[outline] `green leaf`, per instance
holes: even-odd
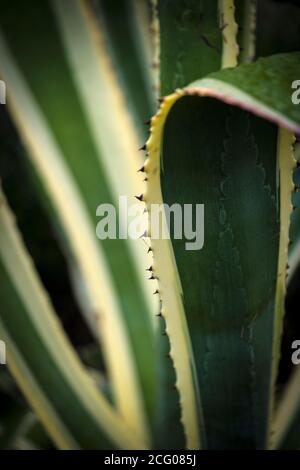
[[[7,357],[8,365],[24,394],[57,445],[64,449],[90,449],[124,447],[122,448],[144,446],[134,433],[117,414],[99,391],[74,352],[57,318],[36,274],[31,260],[27,254],[16,228],[14,220],[1,193],[0,216],[0,298],[1,304],[0,333],[7,346]]]
[[[91,3],[99,24],[99,28],[104,31],[105,43],[108,50],[113,59],[113,65],[118,75],[118,78],[123,89],[128,105],[132,110],[136,127],[138,128],[141,138],[145,140],[146,134],[146,128],[145,123],[154,112],[154,86],[152,74],[151,63],[147,35],[143,29],[147,29],[147,24],[143,16],[146,12],[142,12],[142,6],[147,7],[146,2],[136,2],[133,0],[120,0],[116,3],[109,0],[92,0]]]
[[[206,74],[223,66],[236,65],[238,49],[236,42],[237,26],[234,16],[234,6],[232,0],[216,1],[203,1],[197,2],[193,0],[177,1],[160,0],[151,3],[154,14],[153,28],[154,32],[159,32],[160,38],[159,46],[155,48],[156,53],[160,55],[160,88],[162,93],[168,93],[174,88],[184,85],[186,81]],[[188,413],[194,424],[189,429],[185,429],[188,446],[195,447],[199,446],[199,437],[196,428],[196,413],[194,409],[195,404],[193,398],[191,400]],[[163,394],[168,397],[169,406],[164,407],[166,413],[175,408],[168,389]],[[193,387],[191,376],[186,383],[187,389]],[[182,412],[182,423],[186,420],[186,410]],[[175,385],[179,388],[184,385],[176,381]],[[170,354],[174,361],[172,343]],[[193,393],[187,392],[187,396],[192,397]],[[169,434],[166,427],[164,433]],[[167,326],[166,334],[170,333]]]
[[[299,133],[300,123],[300,107],[293,104],[291,97],[293,92],[292,83],[299,74],[300,52],[285,54],[279,54],[257,60],[254,64],[248,64],[242,65],[236,69],[228,69],[210,74],[207,78],[193,82],[189,87],[193,89],[202,96],[210,96],[215,97],[230,104],[242,107],[260,116],[270,120],[288,129],[292,132]]]
[[[158,0],[158,15],[160,26],[160,39],[161,61],[160,73],[161,89],[161,94],[169,94],[175,89],[183,86],[195,79],[206,75],[211,72],[219,69],[221,65],[222,55],[222,33],[219,26],[219,16],[218,1],[207,0],[207,1],[190,0],[186,1],[176,0]]]
[[[257,0],[235,0],[236,14],[236,19],[239,26],[238,34],[237,39],[239,46],[239,55],[238,60],[239,64],[248,63],[253,61],[255,55],[256,29]]]
[[[100,203],[112,203],[118,209],[118,199],[120,195],[128,196],[128,204],[135,203],[134,195],[140,195],[143,189],[142,177],[136,173],[142,163],[138,151],[138,138],[124,107],[125,102],[112,70],[108,55],[99,39],[101,31],[96,28],[84,3],[63,1],[52,2],[44,0],[37,4],[34,0],[18,6],[18,16],[15,15],[15,3],[2,2],[0,47],[1,51],[0,73],[6,82],[9,98],[8,106],[26,147],[33,166],[67,241],[71,267],[75,265],[90,319],[89,323],[99,339],[107,366],[115,403],[128,422],[149,440],[150,423],[154,415],[155,365],[153,295],[144,271],[150,263],[143,240],[97,240],[95,232],[97,223],[96,210]]]
[[[189,447],[199,445],[199,435],[205,448],[263,448],[267,446],[269,429],[273,408],[274,384],[277,372],[284,307],[285,275],[287,256],[289,217],[291,211],[292,173],[294,162],[292,155],[293,136],[286,130],[278,131],[273,122],[279,122],[288,129],[300,130],[300,113],[294,110],[290,97],[290,84],[298,68],[299,53],[262,59],[256,63],[214,73],[165,98],[158,113],[152,120],[151,135],[147,145],[149,157],[145,164],[148,180],[148,187],[145,199],[151,215],[151,204],[156,203],[205,204],[205,242],[202,250],[186,251],[185,240],[172,239],[172,247],[168,240],[153,240],[155,274],[159,280],[162,302],[181,399],[182,415]],[[274,77],[272,92],[262,82],[263,77]],[[261,116],[267,117],[270,122],[262,120]]]

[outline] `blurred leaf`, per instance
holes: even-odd
[[[143,17],[142,5],[146,10],[147,6],[147,0],[141,0],[139,3],[134,0],[119,0],[117,3],[110,0],[90,0],[101,30],[104,34],[104,38],[105,44],[113,60],[113,65],[118,75],[119,80],[126,98],[128,107],[132,109],[135,124],[139,132],[141,139],[145,139],[147,130],[145,123],[154,112],[154,85],[152,76],[151,61],[149,54],[149,38],[144,30],[148,27],[146,21],[150,19]]]
[[[126,448],[139,446],[139,440],[116,414],[95,386],[73,351],[59,323],[48,299],[35,273],[31,260],[26,253],[3,195],[1,195],[0,254],[1,263],[0,272],[0,298],[5,307],[1,312],[0,328],[1,336],[6,343],[8,364],[17,382],[27,399],[58,446],[62,448],[106,448],[117,445]]]
[[[294,372],[285,391],[282,399],[279,405],[272,431],[272,448],[283,449],[288,450],[286,449],[294,450],[300,448],[300,396],[299,392],[300,386],[300,376],[299,369],[294,368]]]
[[[154,413],[155,364],[152,292],[146,284],[145,269],[149,264],[143,240],[96,240],[96,207],[103,202],[117,205],[119,195],[128,195],[128,204],[134,203],[134,195],[142,193],[142,183],[137,174],[140,162],[136,135],[125,109],[123,98],[112,71],[107,53],[102,48],[88,9],[80,2],[59,1],[54,3],[43,0],[37,4],[33,1],[18,7],[18,18],[15,17],[15,5],[10,2],[3,2],[0,24],[2,30],[0,71],[7,83],[10,110],[26,146],[33,165],[67,240],[71,266],[75,264],[81,285],[90,325],[101,342],[117,406],[130,423],[149,439],[148,420]]]

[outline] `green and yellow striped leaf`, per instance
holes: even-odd
[[[0,211],[0,291],[1,309],[0,330],[1,338],[6,342],[8,365],[22,391],[56,444],[63,449],[137,448],[144,448],[146,444],[122,419],[99,391],[72,348],[58,320],[49,300],[36,274],[32,261],[28,256],[4,197],[1,192]]]
[[[150,425],[154,412],[155,364],[154,339],[155,335],[154,314],[156,306],[145,273],[149,261],[143,240],[98,240],[95,233],[97,223],[96,210],[100,203],[113,204],[118,209],[118,199],[120,195],[128,197],[128,205],[132,204],[143,189],[142,177],[136,173],[142,162],[138,152],[138,135],[135,131],[132,120],[126,111],[124,97],[120,90],[101,36],[86,2],[52,1],[44,0],[40,2],[31,1],[23,5],[17,4],[18,15],[16,19],[14,2],[2,2],[0,47],[1,51],[0,74],[7,84],[8,106],[25,145],[32,165],[51,207],[51,213],[58,220],[70,257],[70,264],[84,294],[83,302],[89,325],[100,341],[112,386],[114,400],[121,415],[150,443]]]
[[[300,132],[300,115],[291,102],[290,85],[299,67],[299,52],[262,59],[253,64],[216,72],[164,98],[158,114],[152,119],[151,136],[147,143],[148,160],[145,165],[148,181],[145,199],[151,216],[151,204],[205,204],[205,240],[203,249],[198,251],[186,251],[185,240],[152,240],[154,255],[154,272],[159,281],[163,315],[166,321],[181,399],[182,415],[189,447],[198,447],[201,438],[204,448],[261,448],[267,445],[273,407],[274,385],[278,363],[284,306],[285,276],[287,256],[289,217],[291,210],[292,170],[295,165],[292,155],[294,138],[290,131]],[[272,94],[269,89],[267,77],[272,81]],[[285,128],[278,131],[275,123]]]

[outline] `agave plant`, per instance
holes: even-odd
[[[15,181],[3,170],[0,212],[0,339],[6,343],[9,376],[1,369],[2,394],[6,399],[2,419],[2,448],[120,449],[186,448],[191,449],[300,448],[300,369],[296,369],[278,398],[276,390],[285,309],[286,283],[298,266],[299,221],[297,207],[291,218],[292,207],[298,204],[293,172],[296,167],[296,137],[300,132],[300,106],[292,102],[293,83],[300,78],[300,42],[281,50],[274,39],[269,47],[256,34],[256,17],[260,18],[262,2],[250,0],[117,0],[28,0],[24,2],[0,0],[0,76],[6,86],[7,97],[1,133],[2,161],[8,155],[17,161]],[[151,225],[140,239],[123,238],[99,240],[96,236],[98,204],[117,204],[119,196],[126,196],[131,204],[138,198],[151,220],[153,204],[204,204],[205,237],[203,249],[186,250],[186,240],[166,236],[173,231],[163,213],[161,238],[151,237]],[[62,305],[54,288],[47,290],[46,260],[51,258],[52,276],[67,283]],[[76,342],[73,329],[64,325],[65,310],[72,312],[70,323],[86,333],[88,340]],[[291,271],[287,271],[290,220],[292,225]],[[300,9],[294,6],[293,22],[299,26]],[[53,256],[48,256],[47,247],[54,246]],[[44,226],[46,245],[39,231]]]

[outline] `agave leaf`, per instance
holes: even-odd
[[[235,0],[236,14],[235,12],[236,18],[239,28],[237,39],[239,46],[239,53],[238,60],[239,64],[247,63],[252,62],[255,56],[256,25],[257,0]]]
[[[129,204],[135,201],[134,194],[141,194],[143,186],[137,171],[141,163],[137,153],[138,141],[130,120],[125,111],[123,98],[118,87],[97,30],[91,20],[89,10],[80,2],[49,2],[44,0],[37,5],[35,1],[20,7],[17,20],[14,3],[3,2],[0,25],[2,34],[0,72],[7,84],[9,100],[8,106],[27,149],[32,163],[67,240],[72,262],[78,267],[94,328],[100,341],[112,383],[114,399],[123,416],[146,438],[149,431],[147,421],[154,413],[154,378],[155,372],[153,296],[146,282],[145,269],[149,264],[143,240],[96,240],[96,207],[102,202],[117,205],[119,195],[129,196]]]
[[[237,62],[239,51],[239,46],[237,41],[238,29],[238,25],[236,21],[235,0],[219,0],[220,29],[222,33],[222,59],[221,66],[222,68],[233,67],[237,66]]]
[[[182,417],[190,447],[199,445],[200,427],[203,445],[210,448],[235,447],[266,447],[271,412],[269,408],[279,356],[278,348],[282,322],[288,238],[288,221],[291,208],[292,170],[294,163],[292,156],[293,135],[287,131],[300,129],[300,112],[294,109],[290,99],[290,84],[298,70],[299,54],[290,54],[261,59],[256,63],[214,73],[165,98],[158,113],[152,120],[151,135],[147,145],[149,157],[145,165],[148,178],[148,186],[145,198],[150,214],[152,203],[205,203],[205,246],[201,251],[185,251],[185,240],[152,240],[154,255],[154,272],[159,280],[162,303],[177,377],[177,384],[181,395]],[[279,143],[276,147],[277,127],[271,122],[280,124],[289,130],[278,133]],[[273,78],[272,95],[268,87],[266,77]],[[261,116],[266,117],[271,123],[261,120]]]
[[[151,68],[153,73],[149,74],[149,59],[145,60],[145,47],[141,48],[141,31],[136,32],[142,21],[143,7],[147,7],[146,2],[134,2],[130,0],[119,2],[117,5],[105,0],[91,2],[97,15],[100,28],[106,32],[106,40],[114,59],[114,65],[118,72],[121,84],[125,85],[125,92],[127,96],[127,102],[135,108],[136,121],[138,125],[143,127],[141,134],[145,134],[146,127],[144,123],[153,113],[153,102],[154,94],[158,95],[158,84],[152,85],[152,74],[157,75],[159,68],[158,34],[159,28],[156,2],[152,2],[151,9],[152,21],[150,27],[150,35],[152,54]],[[179,418],[179,404],[177,391],[174,387],[174,371],[171,359],[168,354],[169,350],[168,337],[164,334],[165,328],[164,320],[160,317],[156,344],[158,367],[158,371],[156,379],[156,405],[154,431],[154,446],[160,448],[182,448],[184,444],[182,428]],[[143,26],[145,35],[149,26],[146,22]],[[139,61],[135,60],[138,55]]]
[[[283,53],[300,50],[300,5],[288,3],[278,3],[275,9],[270,1],[265,1],[257,3],[257,32],[256,38],[257,48],[257,54],[260,56],[267,56],[278,52]],[[289,259],[289,266],[287,282],[289,283],[299,264],[300,248],[299,240],[300,236],[299,203],[299,192],[295,191],[292,196],[294,209],[291,217],[290,236]],[[297,188],[300,185],[299,170],[294,171],[294,182]],[[299,146],[295,145],[295,157],[297,160],[297,149]],[[288,23],[288,29],[281,26]],[[270,20],[266,21],[266,17]],[[293,79],[297,79],[296,75]]]
[[[200,78],[223,67],[234,67],[237,63],[239,48],[236,41],[238,26],[235,20],[235,8],[233,0],[203,0],[199,1],[193,0],[177,1],[165,0],[158,0],[158,16],[160,24],[160,42],[161,58],[160,77],[162,94],[168,94],[178,87],[182,87],[196,78]]]
[[[149,120],[150,116],[154,113],[154,88],[153,77],[149,54],[149,45],[147,48],[147,43],[149,39],[143,30],[147,28],[147,22],[148,18],[143,17],[145,13],[140,7],[146,6],[146,1],[138,2],[131,0],[121,0],[117,2],[112,2],[109,0],[91,0],[91,4],[100,28],[104,33],[106,43],[113,58],[113,64],[118,74],[119,80],[125,94],[128,105],[132,108],[135,124],[144,143],[146,135],[146,127],[144,123]]]
[[[193,89],[202,96],[211,96],[220,99],[228,104],[241,107],[260,116],[270,120],[275,123],[295,133],[299,133],[300,108],[292,103],[291,97],[292,93],[292,83],[298,75],[299,70],[300,52],[293,52],[295,53],[273,55],[267,58],[261,58],[254,64],[246,64],[235,69],[230,69],[224,70],[210,74],[207,78],[193,82],[189,87]]]
[[[158,100],[161,92],[160,73],[160,24],[158,16],[158,0],[150,0],[149,4],[150,8],[150,38],[151,58],[151,62],[153,70],[154,84],[154,96]]]
[[[0,329],[1,335],[7,346],[7,359],[9,367],[22,391],[53,439],[59,447],[66,449],[108,448],[118,446],[125,448],[144,445],[132,430],[128,428],[95,386],[80,362],[69,343],[36,274],[31,260],[27,254],[3,195],[1,193],[0,218],[0,256],[1,260],[0,275],[1,279],[0,288],[1,304],[6,306],[1,310]]]
[[[192,0],[170,2],[166,0],[160,0],[151,3],[154,14],[154,32],[160,32],[160,41],[156,48],[160,53],[160,87],[161,93],[169,93],[174,87],[181,86],[189,79],[201,76],[222,66],[235,66],[237,61],[238,47],[236,43],[237,27],[234,16],[234,6],[232,0],[216,1],[211,2],[205,1],[196,2]],[[188,446],[195,448],[199,447],[199,436],[196,423],[197,419],[193,400],[191,400],[189,410],[190,421],[194,420],[194,426],[188,430],[186,429]],[[168,404],[164,409],[166,414],[174,414],[176,407],[174,402],[171,398],[169,391],[165,389],[164,394],[169,397]],[[185,384],[176,382],[177,388],[183,386],[194,387],[190,376]],[[168,350],[169,342],[167,338],[162,346],[162,350]],[[181,418],[184,423],[186,418],[184,410]],[[173,357],[172,344],[169,356]],[[163,434],[169,434],[166,426]],[[164,335],[169,336],[167,327]],[[162,326],[165,330],[165,323],[162,319]],[[193,392],[186,395],[193,397]],[[174,379],[171,374],[169,381]]]

